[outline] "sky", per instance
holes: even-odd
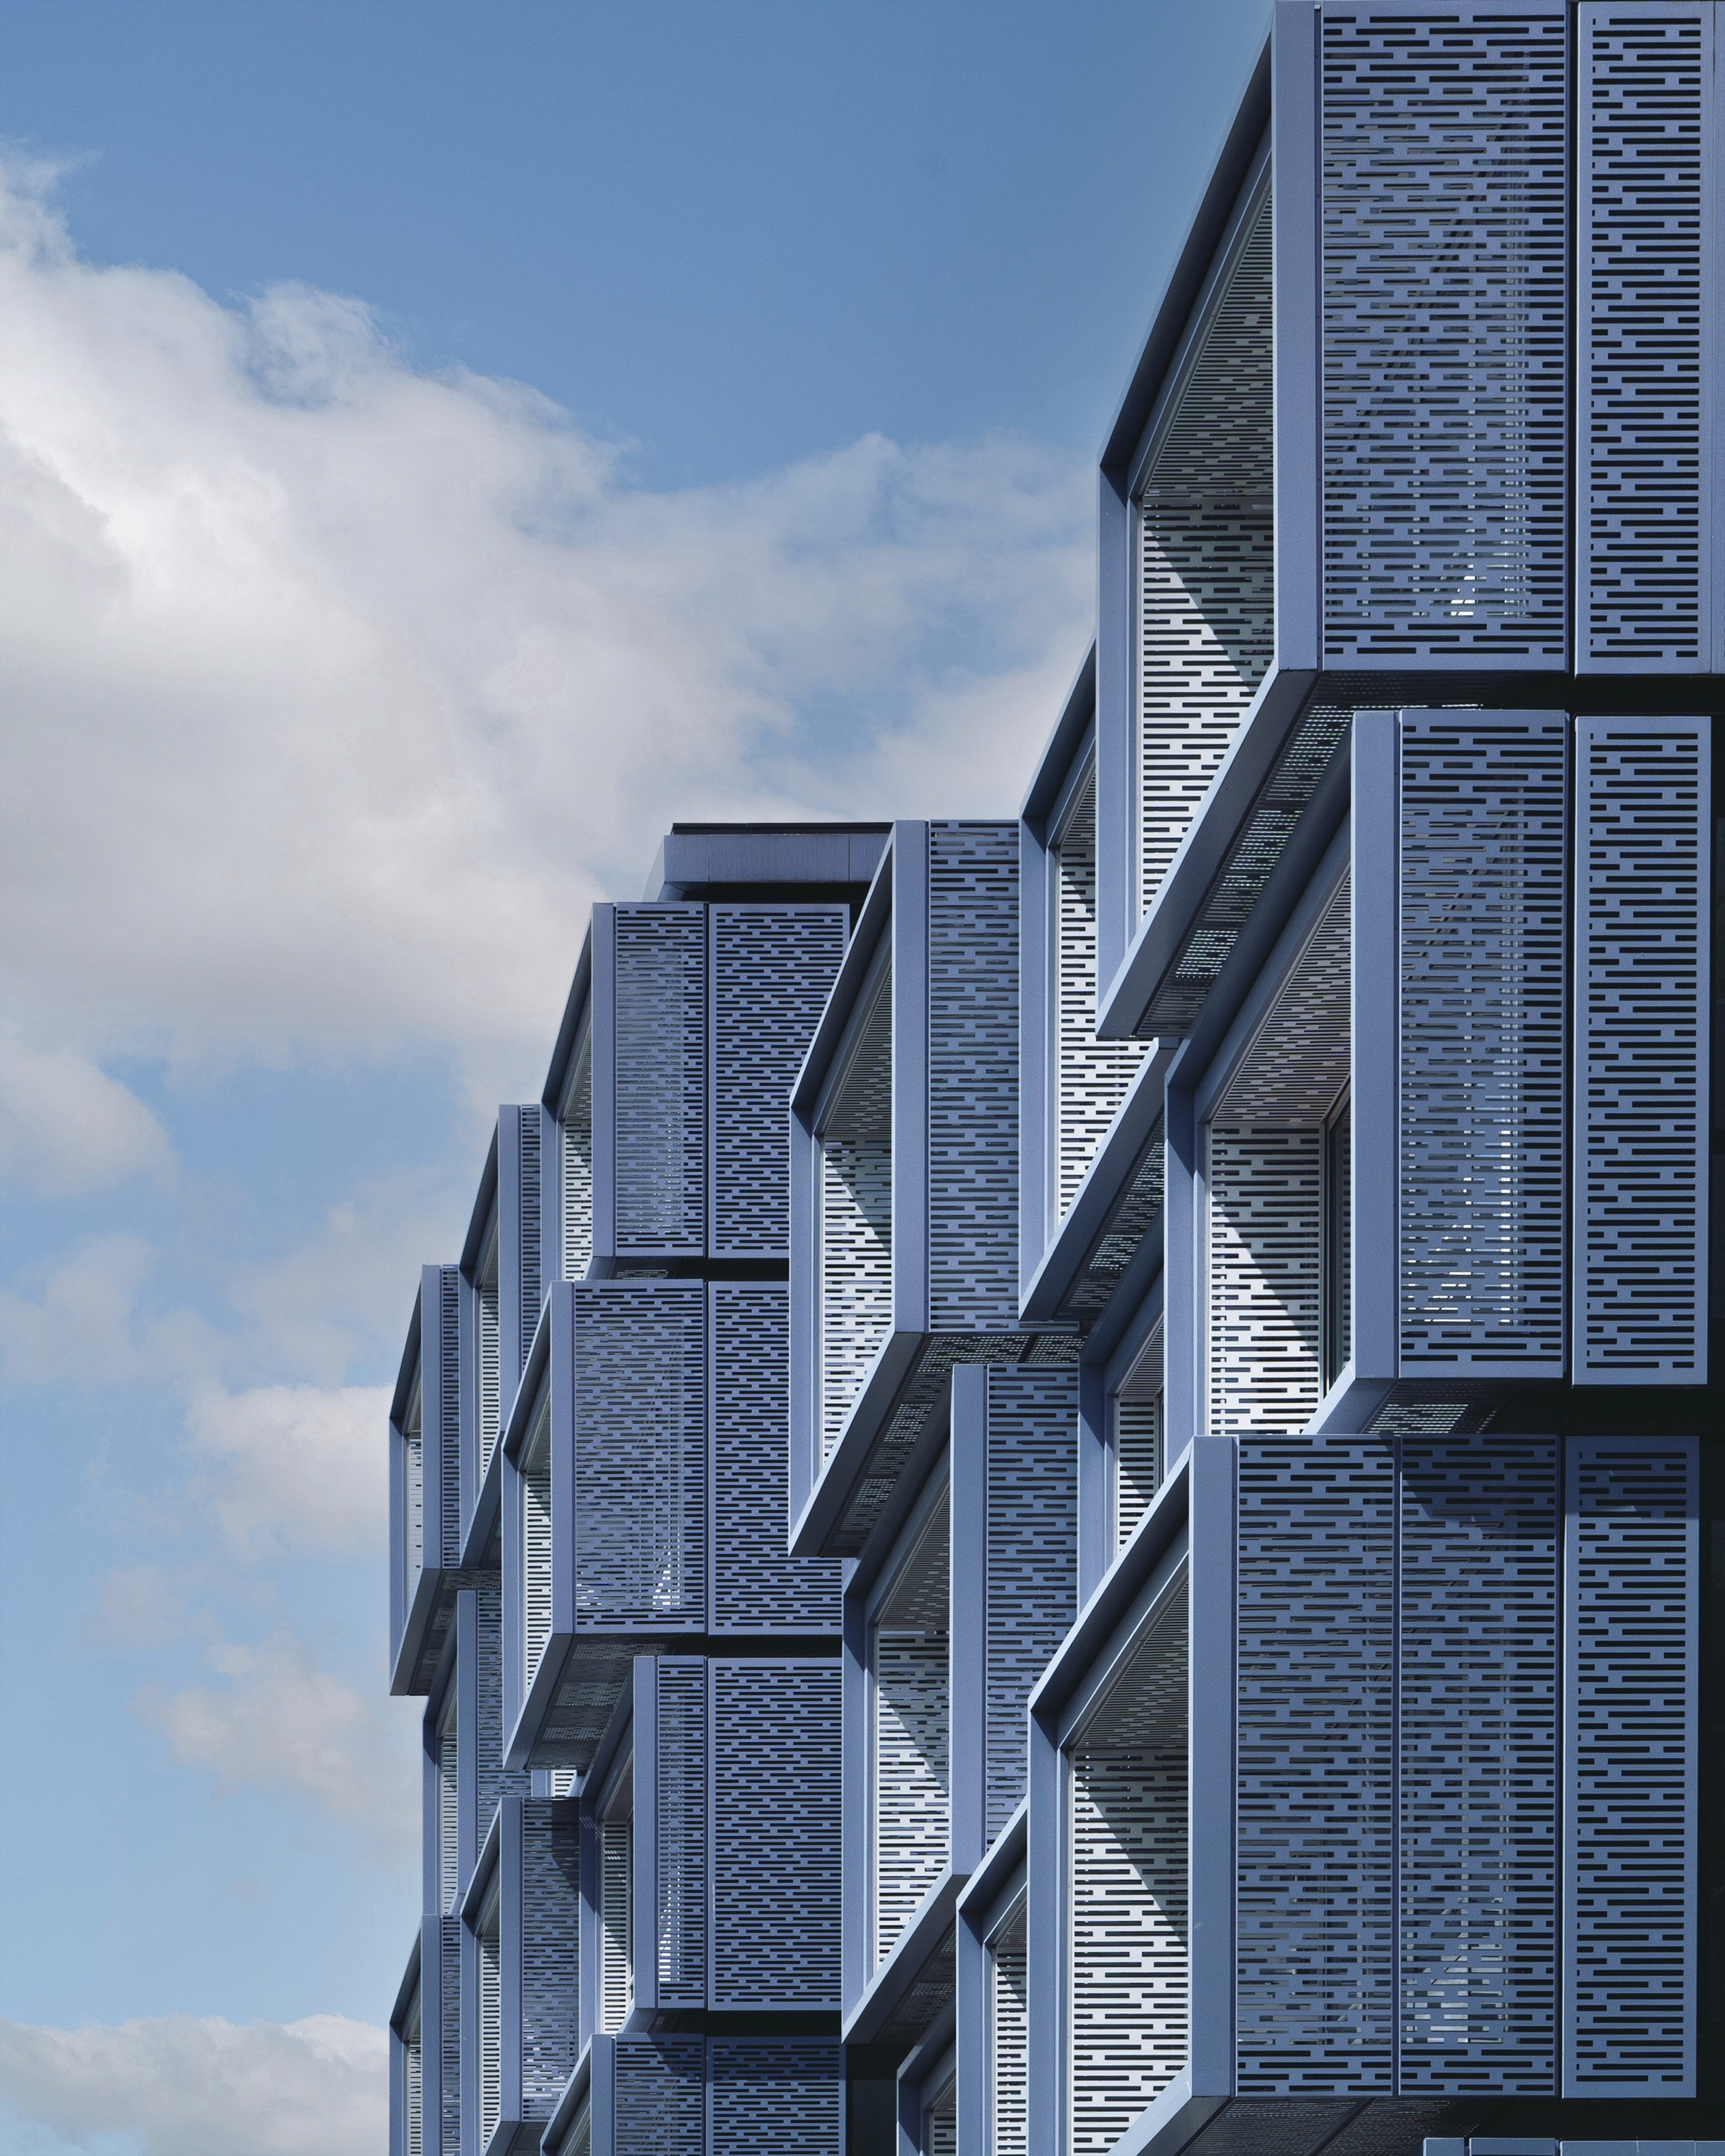
[[[670,819],[1011,813],[1090,634],[1095,456],[1268,20],[1268,0],[634,2],[324,0],[0,0],[0,2156],[383,2156],[385,2020],[418,1920],[417,1703],[385,1696],[385,1413],[419,1263],[455,1255],[498,1101],[536,1097],[590,902],[636,894]]]

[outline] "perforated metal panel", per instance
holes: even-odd
[[[1322,1130],[1315,1126],[1242,1125],[1215,1121],[1208,1136],[1208,1417],[1214,1430],[1299,1430],[1310,1419],[1322,1396],[1322,1240],[1323,1160]]]
[[[1401,2093],[1552,2095],[1556,2085],[1558,1446],[1553,1438],[1405,1436],[1401,1440],[1399,1563],[1399,2088]]]
[[[1577,1380],[1600,1383],[1693,1382],[1706,1378],[1707,1232],[1709,731],[1706,720],[1582,719],[1577,721],[1576,859],[1577,944],[1575,1355]]]
[[[1161,1346],[1159,1326],[1154,1346],[1157,1381],[1153,1388],[1147,1382],[1141,1389],[1122,1388],[1112,1409],[1115,1479],[1115,1537],[1117,1548],[1125,1546],[1161,1485],[1164,1454],[1163,1394],[1160,1386]]]
[[[1692,0],[1655,0],[1655,4],[1584,4],[1579,8],[1578,247],[1578,670],[1701,671],[1709,669],[1711,552],[1706,454],[1712,414],[1705,409],[1712,297],[1706,201],[1716,182],[1712,129],[1714,8]]]
[[[1566,663],[1568,20],[1562,5],[1445,4],[1420,13],[1326,0],[1321,16],[1322,372],[1324,651],[1329,665],[1517,660],[1558,668]]]
[[[1096,1029],[1097,1002],[1097,880],[1095,773],[1091,769],[1056,835],[1052,850],[1055,920],[1055,1218],[1063,1218],[1147,1053],[1145,1043],[1099,1040]]]
[[[1379,1438],[1250,1435],[1239,1440],[1237,1599],[1237,2085],[1242,2095],[1392,2094],[1394,2050],[1394,1563],[1396,1501],[1393,1445]]]
[[[853,1142],[829,1138],[821,1147],[821,1368],[823,1458],[829,1457],[859,1391],[891,1325],[891,1152],[888,1142]]]
[[[593,1070],[590,1026],[583,1025],[567,1086],[559,1109],[561,1168],[561,1278],[572,1281],[583,1279],[593,1250]]]
[[[478,1332],[478,1407],[480,1477],[488,1468],[499,1435],[501,1414],[500,1312],[495,1239],[485,1262],[490,1277],[482,1276],[476,1285],[475,1299]]]
[[[711,2005],[716,2009],[837,2008],[839,1993],[840,1797],[840,1678],[837,1661],[714,1661],[711,1665],[710,1722],[711,1751]]]
[[[792,1558],[781,1554],[788,1508],[788,1290],[780,1283],[715,1283],[710,1290],[712,1538],[711,1628],[716,1633],[739,1630],[801,1634],[835,1630],[839,1620],[842,1567],[836,1561]]]
[[[603,2031],[615,2033],[626,2020],[633,2004],[632,1908],[633,1892],[633,1823],[627,1816],[603,1821],[600,1828],[600,1978],[599,2025]]]
[[[1249,216],[1236,255],[1195,346],[1191,365],[1158,423],[1161,433],[1135,506],[1138,621],[1136,657],[1139,809],[1138,904],[1147,911],[1269,665],[1273,648],[1274,536],[1272,510],[1271,208],[1267,187]]]
[[[1697,2063],[1695,1921],[1697,1688],[1698,1448],[1694,1439],[1571,1439],[1566,1492],[1566,1563],[1563,2093],[1577,2095],[1692,2095]]]
[[[925,2128],[924,2145],[927,2156],[957,2156],[958,2145],[956,2088],[948,2087],[929,2110]]]
[[[910,1558],[874,1628],[870,1645],[872,1706],[872,1872],[875,1959],[884,1960],[928,1890],[947,1865],[950,1846],[951,1645],[949,1627],[949,1543],[943,1515]]]
[[[1401,716],[1399,1282],[1402,1368],[1559,1375],[1564,1359],[1565,1204],[1564,1096],[1566,721],[1561,715],[1408,711]]]
[[[521,1481],[522,1568],[523,1667],[525,1683],[530,1686],[538,1670],[551,1633],[552,1605],[552,1480],[549,1428],[549,1391],[540,1403],[523,1454]]]
[[[490,1569],[476,1576],[475,1678],[476,1690],[475,1781],[479,1830],[482,1835],[503,1794],[526,1795],[529,1784],[526,1771],[505,1768],[501,1761],[504,1738],[502,1686],[502,1604],[500,1574]]]
[[[457,1686],[451,1683],[437,1730],[437,1851],[439,1912],[447,1912],[457,1906],[460,1885],[459,1869],[459,1774]]]
[[[713,906],[710,910],[712,1019],[711,1252],[717,1258],[781,1256],[787,1252],[788,1225],[788,1099],[844,954],[849,918],[844,906]]]
[[[536,1106],[521,1109],[518,1127],[519,1218],[521,1238],[520,1264],[521,1291],[518,1351],[514,1367],[519,1372],[526,1369],[541,1306],[542,1279],[542,1135],[540,1114]]]
[[[423,1424],[423,1389],[416,1376],[403,1434],[403,1525],[407,1600],[410,1604],[424,1563],[424,1453]]]
[[[1027,1944],[1024,1912],[1021,1907],[990,1943],[988,1953],[988,2105],[991,2136],[986,2156],[1029,2156],[1027,2097],[1029,2042]]]
[[[843,2133],[844,2065],[838,2045],[789,2039],[713,2037],[709,2046],[710,2135],[706,2156],[759,2156],[765,2151],[794,2152],[794,2156],[839,2156]]]
[[[437,1919],[441,1999],[439,2020],[441,2084],[439,2096],[442,2130],[440,2156],[462,2156],[461,2137],[460,1919],[457,1915],[445,1913]]]
[[[986,1489],[985,1642],[987,1839],[993,1840],[1024,1797],[1026,1786],[1026,1707],[1029,1694],[1077,1614],[1077,1373],[1073,1367],[1020,1366],[988,1372]]]
[[[549,2119],[580,2052],[580,1900],[578,1830],[573,1806],[530,1800],[521,1806],[521,2098],[524,2119],[535,2123]]]
[[[479,2149],[485,2150],[501,2118],[501,1967],[497,1909],[495,1902],[489,1919],[477,1933],[479,2071]]]
[[[706,1557],[706,1290],[700,1283],[589,1283],[575,1286],[575,1610],[578,1626],[699,1627],[705,1620]]]
[[[617,1250],[699,1255],[704,1247],[706,1224],[706,931],[704,907],[619,905],[615,912],[615,1226]]]
[[[654,1914],[659,2004],[663,2007],[705,2008],[707,1994],[707,1670],[704,1661],[688,1659],[660,1660],[657,1671],[657,1750],[652,1767],[656,1777],[656,1905]]]
[[[440,1268],[437,1352],[439,1368],[439,1415],[438,1472],[441,1515],[440,1565],[448,1571],[459,1567],[461,1540],[459,1402],[460,1399],[459,1270],[455,1265]],[[440,1622],[434,1620],[439,1636],[449,1620],[445,1612]]]
[[[614,2156],[705,2156],[705,2040],[698,2035],[619,2038],[614,2050]]]
[[[1106,2156],[1124,2130],[1184,2065],[1188,2049],[1187,1772],[1183,1754],[1135,1748],[1085,1749],[1074,1755],[1070,1778],[1071,1938],[1070,1975],[1070,2143],[1073,2156]]]
[[[1019,963],[1019,837],[1016,824],[931,823],[928,840],[928,1269],[930,1325],[937,1332],[1014,1326],[1017,1322]]]
[[[405,2156],[424,2156],[423,2118],[423,2051],[422,2031],[416,2006],[413,2020],[403,2043],[403,2138]]]

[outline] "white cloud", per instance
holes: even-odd
[[[146,1653],[177,1642],[193,1628],[182,1575],[146,1562],[115,1570],[102,1581],[93,1604],[80,1627],[80,1635],[86,1646]]]
[[[151,1269],[151,1254],[146,1242],[130,1235],[115,1234],[88,1240],[54,1265],[45,1275],[39,1299],[0,1287],[0,1361],[8,1375],[28,1383],[122,1380],[137,1375],[145,1361],[135,1327],[139,1292]]]
[[[27,2124],[51,2130],[80,2149],[107,2144],[110,2134],[131,2134],[150,2156],[378,2156],[388,2143],[388,2035],[384,2029],[334,2015],[316,2015],[283,2025],[172,2017],[69,2029],[0,2022],[0,2096]]]
[[[301,1641],[280,1628],[259,1647],[218,1642],[207,1650],[212,1670],[223,1681],[170,1692],[154,1684],[140,1690],[133,1706],[141,1722],[162,1736],[179,1763],[215,1773],[220,1794],[252,1788],[289,1793],[322,1812],[364,1830],[387,1849],[403,1849],[417,1842],[418,1768],[413,1738],[418,1719],[382,1697],[382,1676],[362,1693],[316,1663]]]
[[[356,302],[286,287],[234,311],[170,273],[83,263],[27,172],[0,175],[0,676],[10,747],[0,773],[0,983],[39,1041],[91,1056],[162,1044],[200,1056],[376,1052],[429,1039],[455,1043],[485,1098],[533,1080],[591,897],[634,887],[670,816],[1009,808],[1083,637],[1091,585],[1084,474],[1012,439],[907,449],[875,437],[747,485],[655,494],[630,485],[620,459],[528,389],[468,376],[413,374]],[[86,1174],[160,1159],[159,1144],[90,1064],[80,1081],[106,1125],[83,1143]]]
[[[187,1423],[193,1455],[209,1469],[193,1485],[230,1548],[243,1558],[285,1551],[375,1552],[387,1530],[388,1388],[274,1385],[233,1394],[206,1383],[192,1394]]]
[[[26,1042],[14,1027],[0,1027],[0,1172],[8,1173],[47,1193],[79,1192],[102,1188],[146,1170],[162,1174],[171,1165],[171,1148],[166,1134],[150,1110],[131,1092],[86,1056],[65,1046],[42,1048]]]

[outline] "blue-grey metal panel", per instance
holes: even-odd
[[[542,1297],[543,1227],[541,1171],[545,1163],[542,1109],[536,1104],[500,1107],[498,1137],[498,1314],[500,1419],[506,1420],[530,1352]]]
[[[839,2005],[840,1671],[836,1660],[715,1660],[710,1664],[709,1737],[711,1765],[709,1876],[710,2005],[716,2010],[834,2010]]]
[[[705,2007],[707,1994],[707,1847],[708,1844],[707,1669],[704,1659],[680,1657],[639,1658],[636,1662],[634,1825],[634,2004],[637,2013]]]
[[[1697,673],[1716,670],[1717,365],[1718,152],[1714,73],[1715,9],[1710,0],[1656,0],[1652,5],[1586,0],[1577,10],[1577,422],[1578,488],[1576,670],[1587,673]]]
[[[722,1259],[784,1257],[788,1248],[788,1147],[785,1114],[790,1091],[843,957],[848,929],[848,911],[842,906],[714,905],[708,910],[711,1050],[711,1127],[708,1243],[711,1255]]]
[[[1400,1373],[1560,1376],[1564,1369],[1566,1241],[1565,1084],[1567,721],[1562,713],[1405,710],[1399,717],[1399,1160],[1396,1186]]]
[[[891,870],[891,1229],[892,1328],[901,1332],[922,1333],[930,1327],[930,1194],[928,1169],[930,1119],[930,825],[906,820],[895,826]]]
[[[716,1635],[747,1632],[796,1635],[837,1631],[843,1566],[836,1560],[790,1558],[772,1532],[787,1517],[788,1442],[787,1419],[788,1288],[778,1282],[718,1282],[709,1286],[711,1520],[710,1628]]]
[[[1703,1383],[1707,1376],[1711,780],[1709,722],[1703,719],[1582,718],[1577,721],[1575,994],[1574,1374],[1578,1383]]]
[[[1274,491],[1276,665],[1310,670],[1320,665],[1322,589],[1319,526],[1319,327],[1317,14],[1307,0],[1278,0],[1273,16],[1272,167],[1275,414]]]
[[[1568,23],[1564,0],[1522,0],[1512,8],[1458,1],[1416,9],[1378,0],[1325,0],[1320,13],[1324,660],[1330,666],[1519,665],[1559,669],[1567,665]]]
[[[708,2045],[708,2108],[706,2156],[763,2156],[763,2152],[778,2151],[793,2156],[839,2156],[843,2146],[844,2061],[839,2045],[803,2039],[747,2035],[714,2035]]]
[[[1357,711],[1353,725],[1350,886],[1353,916],[1350,1111],[1352,1163],[1350,1180],[1351,1348],[1354,1371],[1362,1380],[1388,1381],[1396,1375],[1399,1341],[1396,1207],[1401,1109],[1399,1093],[1400,992],[1399,748],[1395,715],[1387,711]]]
[[[506,1965],[514,1969],[519,1994],[519,2085],[521,2118],[537,2126],[551,2118],[580,2049],[580,1896],[578,1809],[573,1800],[505,1799],[506,1851],[513,1844],[517,1857],[505,1881],[510,1889],[504,1903]]]
[[[612,2040],[613,2110],[612,2134],[608,2156],[706,2156],[705,2039],[698,2035],[621,2035]],[[595,2156],[599,2156],[600,2141],[595,2134]]]
[[[705,1247],[706,1219],[706,909],[697,906],[634,904],[614,908],[613,1073],[614,1253],[616,1256],[698,1255]]]
[[[1697,1804],[1698,1690],[1699,1445],[1693,1437],[1573,1438],[1568,1441],[1565,1502],[1562,2093],[1590,2097],[1693,2096],[1697,2066]]]
[[[1398,1573],[1399,2093],[1549,2096],[1556,2092],[1557,1940],[1558,1444],[1553,1437],[1417,1435],[1399,1440]]]
[[[1237,2087],[1242,2095],[1392,2094],[1394,2088],[1394,1557],[1396,1510],[1394,1447],[1384,1439],[1250,1435],[1238,1440]]]

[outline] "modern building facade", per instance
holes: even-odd
[[[424,1908],[393,2018],[397,2156],[814,2151],[870,2156],[1541,2156],[1559,2146],[1725,2140],[1725,1439],[1707,1378],[1717,1348],[1712,937],[1721,820],[1710,751],[1725,690],[1725,198],[1712,0],[1283,0],[1101,454],[1096,632],[1016,819],[797,829],[674,829],[642,905],[598,907],[540,1101],[502,1111],[460,1260],[423,1273],[392,1414],[394,1689],[425,1697]]]

